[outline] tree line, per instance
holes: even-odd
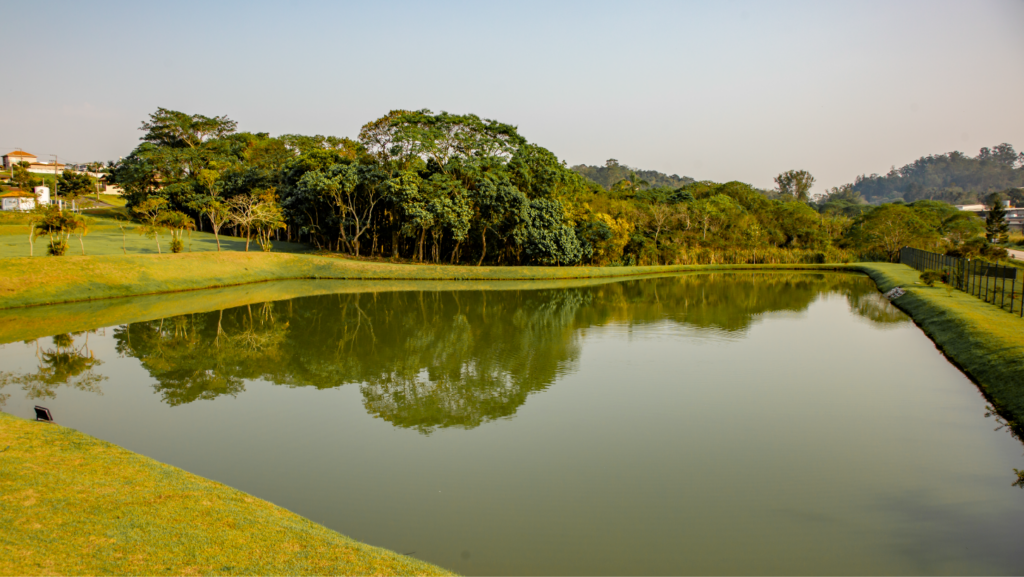
[[[158,227],[162,213],[175,212],[201,230],[256,238],[266,251],[275,239],[306,243],[320,250],[418,262],[506,265],[599,265],[834,262],[868,258],[892,258],[894,239],[924,248],[951,250],[981,234],[980,221],[949,206],[925,200],[896,207],[870,207],[854,184],[835,189],[815,203],[808,195],[815,178],[803,170],[787,171],[776,178],[777,190],[765,191],[740,182],[718,183],[631,169],[610,160],[605,167],[569,167],[548,149],[527,141],[514,126],[473,115],[397,110],[364,125],[356,138],[238,132],[236,123],[228,118],[188,114],[160,108],[142,123],[142,144],[110,170],[109,181],[124,188],[128,206],[139,219]],[[898,215],[905,234],[892,235],[893,215]],[[587,176],[606,180],[606,187]]]
[[[944,201],[953,204],[982,204],[992,192],[1002,192],[1003,196],[1019,205],[1024,205],[1024,153],[1017,153],[1012,145],[1004,143],[992,148],[983,147],[975,158],[958,151],[937,155],[924,156],[898,169],[894,167],[885,175],[872,174],[859,176],[851,186],[867,200],[873,203],[891,202],[897,200],[911,202],[924,199]]]

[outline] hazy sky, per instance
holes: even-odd
[[[780,171],[806,168],[818,178],[817,191],[930,154],[959,150],[975,155],[980,147],[1007,142],[1024,149],[1024,0],[867,2],[375,2],[63,2],[4,10],[3,51],[0,147],[5,153],[15,147],[76,162],[117,159],[138,144],[140,122],[158,107],[234,118],[242,131],[356,136],[361,125],[397,108],[472,113],[517,125],[521,134],[572,164],[603,164],[608,157],[633,166],[717,181],[740,180],[766,188]]]

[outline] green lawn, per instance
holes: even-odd
[[[403,555],[357,542],[268,502],[59,425],[32,422],[0,412],[0,478],[0,575],[448,575],[445,570]]]
[[[121,207],[87,211],[84,213],[89,224],[87,233],[81,239],[74,234],[69,242],[68,255],[81,255],[84,246],[85,255],[146,254],[158,254],[157,239],[138,235],[136,224],[127,224],[123,233],[115,220],[109,217],[113,212],[124,212]],[[25,214],[7,212],[0,214],[0,258],[29,257],[28,226]],[[208,252],[217,250],[216,240],[212,233],[194,231],[184,238],[185,252]],[[245,251],[245,239],[221,236],[222,251]],[[309,248],[298,243],[273,242],[273,250],[277,252],[308,252]],[[46,235],[36,239],[34,245],[34,257],[46,257],[49,239]],[[160,235],[160,250],[165,253],[170,251],[170,234]],[[252,241],[249,251],[260,251],[259,245]]]

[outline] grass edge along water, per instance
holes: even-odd
[[[83,574],[125,574],[404,575],[452,575],[441,568],[392,551],[363,544],[266,501],[60,425],[26,420],[0,412],[0,459],[0,525],[6,528],[0,541],[0,575]]]

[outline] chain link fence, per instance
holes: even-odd
[[[956,289],[961,290],[1024,318],[1024,282],[1017,283],[1018,271],[1016,267],[999,265],[977,260],[973,260],[938,254],[904,246],[900,252],[900,262],[921,271],[934,270],[942,273],[946,284]]]

